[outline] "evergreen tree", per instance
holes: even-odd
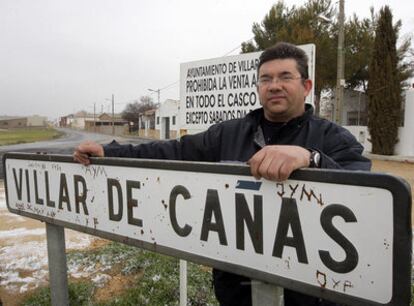
[[[336,70],[338,35],[338,23],[336,19],[337,13],[331,0],[309,0],[301,6],[287,7],[283,1],[279,0],[268,12],[261,23],[254,23],[252,29],[254,40],[242,43],[242,53],[259,51],[271,46],[280,41],[285,41],[298,45],[312,43],[316,44],[315,97],[316,115],[319,111],[319,99],[322,91],[331,91],[335,88],[337,75]],[[368,69],[372,55],[375,35],[374,31],[379,17],[371,7],[371,17],[360,19],[355,14],[345,21],[345,72],[346,88],[367,91],[368,77]],[[403,39],[397,52],[398,64],[398,74],[401,84],[407,86],[407,80],[413,76],[414,68],[413,60],[414,52],[411,46],[411,38]],[[397,21],[394,27],[394,31],[397,35],[401,26],[401,21]],[[332,22],[321,21],[320,14],[332,20]]]
[[[394,147],[398,140],[398,128],[401,122],[402,86],[402,80],[401,71],[398,67],[399,58],[397,52],[396,44],[398,31],[398,27],[393,28],[391,10],[387,5],[380,10],[375,33],[374,47],[369,70],[368,95],[369,99],[368,106],[368,128],[371,136],[372,152],[376,154],[391,155],[394,153]]]
[[[337,59],[338,29],[337,14],[331,0],[309,0],[300,7],[293,6],[289,9],[282,0],[273,6],[260,24],[254,23],[252,30],[254,34],[254,42],[242,43],[242,53],[252,52],[262,50],[280,41],[285,41],[298,45],[312,43],[316,45],[315,94],[316,115],[319,113],[319,100],[322,90],[333,91],[337,82],[336,63]],[[372,25],[374,21],[374,17],[361,19],[354,15],[345,25],[345,76],[347,88],[363,87],[364,91],[367,81],[367,69],[372,48],[374,34]],[[332,22],[321,20],[320,15],[332,20]]]

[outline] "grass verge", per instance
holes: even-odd
[[[70,271],[75,265],[81,270],[89,269],[112,276],[105,284],[94,283],[90,279],[75,280],[69,282],[69,297],[70,305],[77,306],[110,306],[143,305],[162,306],[179,305],[179,264],[177,259],[117,243],[112,242],[104,246],[96,249],[81,251],[74,251],[68,254],[68,267]],[[211,269],[198,265],[188,262],[188,298],[187,305],[191,306],[218,305],[213,292],[211,280]],[[49,288],[39,288],[25,298],[21,305],[28,306],[51,306]],[[116,280],[119,275],[124,279],[130,280],[115,284],[111,280]],[[412,286],[412,293],[414,296],[414,286]],[[414,306],[414,301],[409,305]]]
[[[98,249],[72,252],[68,255],[68,269],[70,270],[76,265],[82,270],[88,268],[111,276],[105,283],[95,283],[90,280],[95,276],[84,279],[69,282],[70,305],[91,306],[145,305],[179,305],[179,263],[178,259],[158,254],[117,243],[111,243]],[[188,262],[188,289],[188,305],[218,305],[213,293],[211,269]],[[50,288],[42,288],[36,290],[21,303],[25,306],[43,306],[50,305]],[[120,282],[120,278],[127,279],[128,281]],[[117,280],[118,284],[113,283]]]
[[[53,139],[61,137],[64,134],[52,128],[23,128],[21,129],[0,130],[0,146],[4,145],[8,145],[33,142]]]

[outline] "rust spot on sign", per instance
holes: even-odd
[[[316,272],[316,278],[319,285],[323,288],[327,287],[326,286],[327,281],[326,280],[326,274],[318,270]]]

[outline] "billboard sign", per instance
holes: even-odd
[[[256,91],[257,77],[257,68],[261,52],[243,54],[198,61],[189,62],[181,64],[180,69],[180,108],[181,128],[192,130],[203,130],[215,123],[232,119],[244,117],[250,111],[260,107],[259,98]],[[315,44],[299,45],[309,57],[309,77],[314,83],[315,65]],[[306,103],[314,104],[314,91],[312,90],[307,98]]]

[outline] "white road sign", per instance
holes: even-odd
[[[287,181],[281,183],[253,179],[247,166],[237,165],[121,159],[93,159],[94,164],[87,167],[72,162],[71,157],[16,154],[8,154],[5,158],[7,205],[12,212],[163,253],[172,255],[277,284],[292,289],[351,305],[408,305],[410,291],[411,219],[410,195],[406,185],[391,176],[359,172],[305,170],[297,172]]]
[[[181,64],[180,69],[180,109],[181,127],[190,130],[203,130],[215,123],[231,119],[240,118],[244,117],[250,111],[260,107],[259,99],[256,92],[257,76],[257,67],[261,52],[255,52],[244,54],[217,58],[205,60],[189,62]],[[309,77],[314,83],[315,65],[315,44],[299,45],[309,57]],[[307,98],[306,103],[314,104],[314,92],[313,89]]]

